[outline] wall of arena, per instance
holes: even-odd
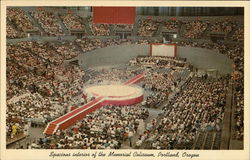
[[[148,45],[141,45],[133,44],[131,45],[126,45],[110,46],[103,48],[98,49],[79,55],[79,57],[78,57],[80,65],[84,67],[95,67],[111,65],[115,66],[118,65],[125,65],[131,59],[137,56],[138,55],[149,55],[150,51],[150,46]]]
[[[206,70],[207,69],[214,69],[218,70],[219,73],[224,74],[231,73],[232,71],[232,66],[233,62],[228,57],[224,55],[219,53],[218,51],[214,50],[205,49],[201,48],[189,47],[177,47],[177,56],[183,58],[187,58],[187,61],[193,65],[195,67]]]
[[[142,44],[138,45],[139,44],[133,44],[131,45],[124,45],[110,46],[103,48],[97,49],[80,55],[75,59],[79,59],[79,64],[85,68],[89,67],[93,68],[103,66],[108,66],[113,65],[111,66],[123,65],[127,64],[129,60],[139,55],[150,55],[150,46]],[[210,69],[216,69],[219,73],[224,74],[230,73],[232,70],[232,61],[224,55],[217,52],[219,51],[200,48],[190,47],[183,47],[177,46],[177,57],[186,58],[188,62],[190,62],[193,66],[203,70]]]

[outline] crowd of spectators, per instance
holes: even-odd
[[[75,53],[69,54],[71,53],[66,54],[66,51],[74,51],[74,45],[65,42],[65,44],[49,43],[42,43],[27,41],[14,44],[8,44],[7,47],[7,100],[8,98],[7,106],[9,111],[8,122],[8,127],[7,136],[13,138],[17,134],[11,132],[16,132],[20,133],[24,132],[24,127],[27,123],[29,119],[33,122],[38,123],[45,123],[66,112],[66,108],[79,102],[74,99],[70,98],[79,95],[81,92],[84,84],[82,80],[84,73],[79,67],[66,67],[61,65],[61,63],[50,63],[46,60],[52,61],[57,54],[61,55],[61,61],[65,60],[67,56],[75,56]],[[118,77],[118,79],[113,77],[114,81],[120,79],[125,81],[130,78],[136,75],[136,71],[127,69],[126,71],[117,69],[112,72],[107,73],[108,77],[105,77],[109,80],[113,78],[109,75],[114,75]],[[22,120],[14,120],[19,114],[22,114]],[[101,81],[103,81],[103,73],[99,76]],[[19,113],[16,109],[22,108]],[[45,55],[50,55],[47,60]],[[18,129],[13,130],[12,127],[13,126]],[[38,103],[44,99],[44,102]],[[98,79],[97,75],[96,79]]]
[[[27,16],[26,14],[22,9],[18,8],[7,8],[7,14],[6,12],[7,17],[6,17],[8,21],[12,22],[17,28],[23,31],[30,30],[35,30],[36,28],[32,22]]]
[[[13,61],[9,60],[9,57],[7,57],[6,64],[7,68],[6,69],[7,81],[6,86],[6,90],[7,100],[12,98],[13,96],[17,96],[17,97],[27,92],[26,91],[26,90],[21,89],[16,86],[23,86],[22,81],[19,80],[20,77],[23,77],[29,75],[29,73],[24,67],[20,66],[16,63],[13,63]],[[16,85],[13,85],[14,84]]]
[[[78,39],[74,41],[81,47],[82,52],[86,52],[91,51],[95,49],[102,48],[109,46],[120,45],[125,44],[123,45],[130,44],[148,44],[152,41],[146,39],[133,41],[128,39],[108,39],[104,40],[93,38],[81,38],[83,39]]]
[[[139,74],[138,69],[139,68],[132,69],[134,68],[125,68],[117,69],[119,68],[115,68],[111,70],[107,70],[101,71],[101,73],[90,79],[88,83],[91,84],[104,84],[102,83],[108,84],[119,83],[123,83]]]
[[[48,35],[53,36],[64,35],[63,31],[59,23],[57,18],[56,17],[53,13],[48,11],[41,10],[39,11],[33,11],[29,13],[38,21],[38,22],[44,30]]]
[[[69,30],[84,30],[85,32],[85,27],[84,23],[83,18],[80,17],[80,16],[72,14],[64,14],[66,15],[61,15],[60,17],[67,28]]]
[[[114,24],[114,30],[117,31],[132,31],[134,26],[135,25],[129,24]]]
[[[183,90],[177,94],[175,98],[163,109],[163,114],[157,117],[156,121],[152,127],[147,129],[147,135],[143,142],[147,145],[149,149],[191,149],[198,134],[200,132],[221,131],[223,122],[225,101],[228,87],[228,78],[222,78],[218,80],[214,79],[204,79],[195,77],[190,79],[185,85]]]
[[[220,53],[225,55],[234,61],[234,71],[235,77],[233,82],[235,87],[234,92],[234,105],[236,108],[234,115],[235,120],[234,129],[235,133],[234,134],[234,138],[241,140],[243,140],[242,139],[244,135],[244,118],[243,120],[244,114],[244,84],[244,49],[242,45],[240,44],[234,44],[236,45],[228,44],[228,45],[220,43],[207,43],[187,42],[182,42],[178,44],[180,45],[198,47],[218,50]]]
[[[40,76],[32,74],[28,75],[26,74],[21,77],[14,80],[7,79],[9,86],[12,91],[7,92],[14,92],[14,94],[7,94],[7,124],[9,129],[7,135],[8,136],[12,134],[11,125],[18,124],[21,133],[25,123],[31,122],[35,124],[41,124],[45,125],[48,122],[67,112],[69,106],[75,105],[79,103],[78,101],[73,98],[81,93],[83,83],[81,79],[84,74],[84,72],[78,68],[73,67],[65,69],[61,68],[54,68],[47,73],[54,75],[52,79],[48,77]],[[22,92],[21,94],[16,94],[16,92]],[[11,73],[8,72],[8,74],[13,74]],[[14,136],[11,136],[12,139]]]
[[[33,89],[37,87],[29,87],[27,86],[33,86],[33,84],[29,82],[36,82],[39,78],[39,83],[50,76],[45,76],[37,77],[33,78],[34,74],[33,73],[27,76],[25,69],[34,70],[30,67],[35,66],[38,68],[44,67],[46,71],[46,66],[44,61],[41,61],[42,64],[39,63],[32,53],[29,52],[29,50],[25,50],[22,46],[16,45],[8,45],[7,50],[9,56],[8,60],[10,59],[15,61],[16,63],[7,62],[9,70],[14,67],[16,71],[22,64],[22,72],[18,72],[8,73],[7,69],[7,77],[19,77],[20,81],[16,81],[14,80],[8,81],[8,85],[20,86],[19,82],[26,83],[21,85],[28,90],[24,94],[28,97],[20,98],[17,102],[8,104],[10,109],[8,117],[8,122],[10,122],[7,127],[8,131],[7,135],[11,137],[15,135],[18,130],[23,130],[28,121],[19,120],[21,119],[15,117],[20,114],[11,109],[15,107],[24,108],[20,111],[23,111],[21,117],[28,117],[32,114],[31,118],[43,119],[43,123],[49,121],[55,115],[59,115],[63,113],[55,113],[58,109],[57,107],[62,105],[60,103],[56,105],[57,100],[52,99],[53,95],[59,95],[56,94],[57,90],[61,91],[60,96],[66,95],[73,92],[78,89],[79,92],[80,90],[79,86],[83,84],[76,83],[76,88],[69,90],[65,89],[64,87],[68,88],[70,83],[76,79],[84,75],[73,77],[79,73],[72,68],[70,70],[62,72],[65,68],[55,67],[47,67],[47,75],[55,74],[58,75],[57,82],[53,81],[46,86],[46,81],[44,89],[44,85],[38,86],[40,89]],[[178,148],[178,150],[182,146],[187,149],[192,145],[192,140],[197,137],[197,133],[183,133],[183,135],[179,137],[175,134],[174,138],[168,134],[160,134],[158,129],[140,136],[140,144],[143,139],[148,142],[146,134],[151,137],[155,137],[157,141],[150,146],[154,149],[158,149],[166,146],[166,144],[161,144],[158,138],[162,137],[168,139],[174,139],[167,144],[167,149]],[[172,85],[169,85],[168,81],[167,77],[174,74],[177,71],[173,71],[166,75],[159,73],[155,72],[149,76],[147,76],[144,82],[145,84],[145,89],[149,89],[153,91],[158,91],[167,92],[164,90],[164,86],[176,86],[173,81],[169,81]],[[132,70],[125,71],[123,70],[113,69],[115,70],[108,72],[95,76],[96,80],[91,83],[101,83],[106,80],[110,82],[111,81],[125,80],[131,78],[137,74]],[[237,96],[236,101],[240,103],[237,104],[238,108],[235,117],[237,121],[236,127],[237,131],[237,139],[242,138],[243,130],[243,102],[242,89],[241,87],[235,95]],[[220,47],[216,48],[216,46],[208,45],[208,47],[219,49],[221,53],[225,54],[234,60],[239,71],[243,71],[242,64],[242,60],[240,54],[243,49],[232,47],[230,51],[227,47],[220,45]],[[164,65],[166,62],[160,62],[165,59],[159,56],[157,61],[157,59],[149,59],[152,57],[139,57],[137,61],[140,63],[154,63],[158,65]],[[179,61],[174,58],[168,58],[169,61],[166,65],[169,64],[173,66],[183,67]],[[41,98],[48,97],[48,100],[44,101],[47,106],[51,106],[50,109],[45,109],[41,107],[45,104],[38,106],[37,105]],[[217,118],[212,122],[207,122],[207,127],[204,128],[210,128],[210,125],[216,125],[212,130],[216,129],[220,130],[221,126],[217,124]],[[165,96],[167,95],[159,96],[159,93],[153,92],[156,102],[163,101]],[[59,86],[59,80],[67,82],[65,86],[62,85],[60,89],[55,89],[52,87]],[[219,84],[227,84],[224,80],[223,83],[215,82],[212,84],[209,83],[209,86],[218,86],[215,88],[221,88]],[[203,87],[197,87],[197,89],[205,88],[203,83],[198,79],[196,83],[197,85],[199,84]],[[65,107],[69,98],[62,98],[64,103],[65,103],[64,108]],[[41,109],[45,111],[40,114],[34,114]],[[23,74],[25,78],[23,79],[19,76],[13,74]],[[223,113],[218,108],[212,109],[221,113]],[[48,92],[48,88],[52,88],[54,89]],[[27,63],[17,63],[21,61]],[[150,98],[146,101],[151,102]],[[198,42],[197,44],[193,46],[199,46]],[[241,86],[239,81],[238,87]],[[185,45],[184,41],[181,45]],[[218,93],[226,93],[221,91]],[[187,139],[183,138],[185,137],[190,137]],[[174,89],[170,88],[171,92]],[[33,108],[35,105],[38,108]],[[59,79],[61,75],[63,78]],[[201,94],[207,95],[202,92]],[[203,47],[207,46],[203,44]],[[20,58],[26,58],[22,60]],[[204,83],[208,83],[206,80]],[[220,118],[221,121],[224,118]],[[191,86],[196,86],[192,84]],[[186,89],[189,91],[190,89]],[[181,104],[185,104],[184,102]],[[153,134],[153,136],[149,135]],[[51,71],[52,73],[48,72]]]
[[[6,30],[7,38],[13,39],[16,38],[21,38],[25,37],[25,34],[16,28],[15,27],[12,23],[7,20]]]
[[[154,36],[154,35],[158,29],[158,28],[160,24],[161,23],[155,20],[149,19],[140,19],[138,22],[138,36],[150,37]]]
[[[91,17],[88,19],[91,30],[93,35],[96,36],[109,36],[110,34],[110,25],[108,24],[96,24],[93,22]]]
[[[77,49],[76,45],[72,42],[67,42],[63,41],[65,42],[59,43],[52,44],[52,45],[59,54],[63,56],[64,59],[68,60],[73,58],[79,55],[80,51]]]
[[[232,39],[235,41],[242,41],[240,42],[244,41],[244,27],[239,27],[232,36]]]
[[[32,22],[27,16],[25,12],[22,9],[18,8],[7,8],[6,17],[7,24],[6,27],[7,34],[7,38],[21,38],[26,36],[25,32],[29,30],[31,31],[33,30],[37,30],[37,29]]]
[[[232,78],[233,78],[234,88],[234,108],[235,106],[234,117],[235,121],[234,122],[234,131],[235,131],[233,139],[234,138],[239,140],[243,140],[244,134],[244,50],[243,46],[239,45],[223,46],[222,45],[220,46],[224,48],[219,48],[221,53],[225,54],[231,59],[234,61],[234,72]]]
[[[180,68],[187,67],[186,60],[182,58],[171,57],[163,56],[139,56],[131,60],[131,65],[132,63],[138,65],[146,66],[150,65],[155,67],[170,68],[170,67],[175,68]]]
[[[6,26],[7,38],[12,38],[10,39],[17,38],[22,38],[26,36],[25,31],[30,30],[35,30],[35,28],[33,24],[29,18],[28,18],[23,10],[19,8],[7,8],[7,14],[6,12],[7,17],[6,18],[7,24]]]
[[[162,30],[165,31],[171,31],[175,30],[175,31],[179,29],[179,27],[180,21],[176,20],[171,20],[173,19],[167,21],[163,21],[163,25]]]
[[[244,77],[243,75],[239,75],[239,79],[238,77],[235,81],[234,102],[235,100],[235,110],[234,115],[233,115],[235,120],[234,129],[235,130],[234,137],[232,138],[239,140],[243,140],[244,136],[244,95],[244,88],[242,84],[244,84]]]
[[[204,33],[207,29],[210,23],[208,21],[204,21],[196,20],[194,21],[188,22],[184,22],[185,28],[183,35],[184,38],[194,39],[201,38]]]
[[[210,28],[211,32],[213,32],[226,33],[227,34],[232,32],[236,26],[236,23],[233,21],[227,20],[223,20],[225,21],[220,21],[213,23],[212,23]]]
[[[7,51],[7,128],[6,133],[8,138],[13,138],[20,133],[25,133],[28,123],[46,123],[67,112],[67,107],[80,103],[72,97],[80,95],[85,84],[82,79],[86,74],[80,67],[72,66],[67,67],[62,65],[64,61],[76,57],[79,53],[73,42],[53,43],[43,43],[30,41],[14,44],[7,44]],[[151,121],[147,127],[147,132],[141,134],[136,147],[144,143],[149,143],[151,149],[190,149],[199,132],[216,131],[221,131],[228,80],[224,77],[218,80],[193,78],[186,85],[170,105],[165,107],[163,115]],[[70,129],[65,131],[57,131],[56,135],[44,138],[38,145],[42,148],[53,148],[113,149],[119,149],[123,141],[129,138],[129,134],[137,133],[138,121],[144,121],[148,116],[148,111],[139,106],[123,107],[117,107],[107,106],[89,115]],[[154,69],[163,68],[169,72],[163,73],[152,70],[147,73],[142,87],[151,92],[145,102],[150,106],[158,106],[159,102],[163,102],[169,94],[175,90],[182,79],[175,75],[183,72],[183,68],[186,69],[185,61],[176,58],[150,57],[137,57],[133,62],[137,65],[138,69],[114,69],[110,71],[104,71],[89,81],[90,85],[107,82],[124,82],[138,74],[139,67],[151,65]],[[244,85],[244,49],[240,44],[230,46],[225,44],[219,43],[181,42],[177,45],[215,49],[232,59],[235,65],[234,98],[235,109],[234,114],[234,138],[242,141],[244,134]],[[36,29],[33,24],[21,9],[13,8],[7,8],[7,24],[6,29],[8,38],[17,38],[24,37],[24,31]],[[135,41],[129,40],[111,39],[105,40],[84,38],[75,41],[84,52],[113,45],[128,44],[149,44],[150,40],[141,40]],[[64,34],[54,14],[46,11],[35,11],[30,14],[36,18],[47,34],[54,36]],[[201,38],[203,33],[208,29],[209,22],[197,21],[185,22],[184,38],[192,39]],[[139,20],[138,36],[154,36],[159,26],[160,22],[150,19]],[[68,29],[85,29],[82,21],[74,15],[68,14],[60,17]],[[230,33],[235,30],[235,23],[230,21],[222,21],[211,25],[211,31]],[[95,36],[105,36],[110,35],[110,26],[105,24],[92,24],[90,19],[91,28]],[[164,23],[163,27],[167,30],[173,30],[178,28],[179,21],[170,20]],[[244,41],[244,31],[242,26],[232,36],[233,41]],[[116,29],[132,30],[133,25],[115,25]]]
[[[137,44],[149,44],[150,42],[151,41],[146,39],[142,40],[141,39],[136,42],[134,43]]]
[[[40,59],[35,55],[33,54],[29,51],[22,47],[18,45],[9,44],[8,46],[7,44],[7,57],[9,57],[14,60],[19,64],[23,66],[25,68],[31,70],[35,70],[35,68],[39,70],[45,70],[45,65],[44,67],[42,59]]]
[[[64,57],[63,54],[59,54],[52,45],[51,45],[47,42],[43,43],[32,41],[25,41],[18,43],[18,47],[19,46],[25,50],[29,50],[32,54],[36,54],[35,55],[40,57],[45,60],[58,65],[63,63],[62,62],[64,61]]]
[[[238,30],[236,26],[236,21],[231,20],[228,18],[215,22],[211,22],[206,20],[183,21],[175,19],[165,20],[159,20],[151,18],[143,18],[138,20],[138,36],[149,37],[155,36],[155,34],[159,28],[160,24],[162,24],[162,31],[170,31],[177,30],[181,29],[181,25],[184,25],[184,31],[182,37],[192,39],[202,38],[202,37],[207,29],[211,32],[217,32],[229,34],[230,33],[235,32],[231,38],[235,41],[243,41],[244,35],[244,31],[242,26]],[[20,38],[25,37],[25,30],[38,30],[31,21],[23,10],[19,8],[7,8],[7,38]],[[53,36],[64,35],[63,31],[60,25],[56,16],[51,12],[43,10],[31,11],[30,13],[38,22],[44,30],[48,35]],[[87,19],[90,26],[91,31],[94,36],[110,36],[111,31],[112,27],[114,31],[132,31],[135,25],[125,24],[121,24],[113,25],[114,27],[108,24],[94,24],[91,17]],[[81,17],[72,13],[68,13],[59,15],[68,30],[85,30],[84,19]]]
[[[131,141],[132,136],[136,133],[139,125],[148,117],[149,113],[147,109],[144,109],[138,106],[118,107],[110,106],[106,106],[89,114],[82,120],[77,122],[75,125],[68,129],[63,131],[59,130],[53,135],[40,140],[38,146],[39,148],[54,149],[119,149],[124,141]]]
[[[138,67],[147,67],[152,66],[151,70],[147,72],[142,86],[145,90],[149,90],[150,92],[149,96],[147,96],[145,106],[148,107],[152,107],[156,108],[159,107],[162,102],[167,99],[169,94],[173,92],[178,88],[178,84],[182,81],[188,76],[190,72],[188,68],[184,59],[175,58],[175,57],[145,56],[139,56],[129,61],[130,65]],[[157,71],[157,69],[164,69],[164,73],[163,71]]]
[[[83,38],[81,39],[77,39],[76,42],[81,48],[83,52],[86,52],[91,51],[98,48],[102,48],[103,44],[101,40],[99,39],[95,39]]]
[[[170,92],[172,92],[171,87],[172,86],[168,86],[168,83],[172,83],[171,79],[169,78],[167,74],[156,72],[148,72],[143,82],[142,86],[145,90],[146,91],[150,91],[148,96],[146,98],[145,107],[152,108],[158,108],[163,101],[167,99]]]
[[[37,42],[19,42],[21,43],[7,45],[7,132],[6,130],[7,139],[13,138],[26,131],[25,127],[27,123],[41,124],[45,125],[49,121],[67,112],[69,106],[75,105],[81,103],[85,103],[73,98],[76,96],[80,95],[83,87],[83,77],[85,76],[85,72],[80,67],[74,66],[66,66],[50,63],[36,53],[43,53],[49,51],[51,51],[51,56],[60,51],[52,52],[52,50],[48,44],[31,44]]]

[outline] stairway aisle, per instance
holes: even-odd
[[[29,12],[33,10],[30,10],[30,7],[29,9],[23,8],[23,9],[27,16],[33,23],[38,29],[40,31],[41,35],[46,35],[46,34],[44,30],[41,26],[37,20],[38,19],[36,19],[32,16],[31,15]]]
[[[113,24],[109,26],[110,32],[110,36],[115,36],[115,29],[114,31],[115,28]]]
[[[84,22],[86,34],[88,36],[92,36],[93,35],[91,29],[90,24],[89,26],[88,18],[84,18]]]
[[[229,149],[230,140],[231,136],[231,130],[232,114],[232,85],[230,80],[229,84],[230,84],[229,86],[227,95],[226,100],[225,111],[223,123],[223,126],[221,138],[221,144],[220,149]]]
[[[58,13],[54,13],[54,14],[62,29],[65,34],[66,35],[70,35],[70,32],[65,25],[62,20],[59,16]]]
[[[139,18],[136,16],[134,26],[133,24],[132,36],[137,36],[138,30],[138,22]]]
[[[161,22],[160,25],[159,25],[157,30],[155,34],[155,36],[158,36],[156,37],[160,36],[161,38],[162,34],[163,24]]]
[[[207,134],[205,135],[207,135],[205,140],[204,143],[203,149],[208,150],[210,150],[212,147],[213,137],[213,133],[211,132],[207,132]]]
[[[194,145],[193,149],[202,149],[204,143],[205,135],[207,135],[203,132],[200,132],[200,133],[195,144]]]

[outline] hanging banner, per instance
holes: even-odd
[[[135,19],[136,9],[135,7],[93,7],[93,23],[96,24],[100,23],[103,24],[133,24],[135,23]]]

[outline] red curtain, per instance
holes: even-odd
[[[133,24],[135,23],[135,19],[136,9],[135,7],[93,7],[93,23],[97,23],[112,24]]]

